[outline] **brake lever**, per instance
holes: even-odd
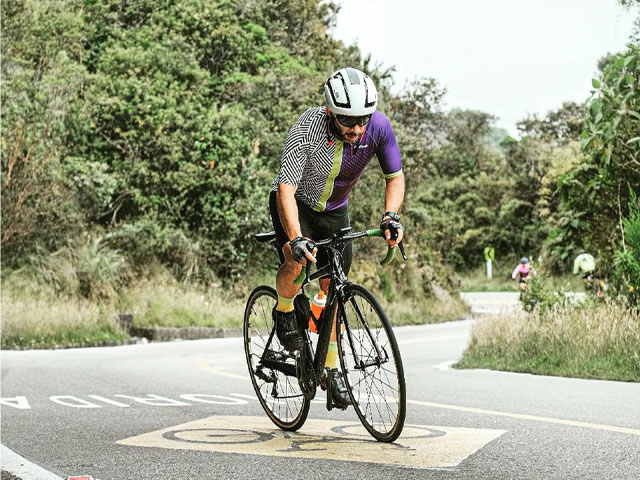
[[[402,241],[397,244],[398,248],[399,247],[402,257],[404,261],[407,261],[407,257],[405,253],[404,248]],[[396,239],[398,238],[398,232],[393,230],[390,230],[391,235],[391,239],[395,240]]]
[[[402,240],[399,244],[398,242],[398,246],[400,250],[402,257],[404,261],[407,261],[407,256],[406,256]]]
[[[307,266],[303,266],[299,276],[294,279],[293,283],[297,286],[301,284],[306,280],[306,283],[309,283],[310,272],[310,268],[307,268]],[[313,249],[317,247],[314,241],[313,246],[307,243],[307,250],[311,253],[313,253]]]

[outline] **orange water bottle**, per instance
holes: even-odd
[[[309,319],[309,330],[315,333],[318,333],[316,323],[320,318],[320,316],[325,307],[326,303],[326,298],[324,293],[321,289],[313,298],[311,304],[311,315]]]

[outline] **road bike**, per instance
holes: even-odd
[[[329,278],[330,282],[326,305],[318,323],[318,336],[314,339],[307,329],[303,329],[304,347],[294,356],[281,346],[275,333],[272,310],[277,301],[276,289],[265,285],[259,286],[250,293],[245,310],[243,331],[247,364],[254,389],[265,412],[275,425],[286,431],[296,431],[305,423],[318,386],[327,391],[327,408],[331,410],[330,382],[324,365],[335,321],[339,362],[352,405],[366,430],[378,441],[393,442],[402,432],[406,414],[406,387],[401,356],[391,324],[376,297],[364,287],[350,282],[342,267],[341,250],[347,243],[368,236],[382,236],[380,229],[352,233],[349,226],[336,232],[329,238],[315,242],[317,246],[327,250],[328,264],[312,273],[305,267],[294,283],[302,285],[302,294],[309,283],[321,278]],[[256,240],[277,248],[275,232],[256,234]],[[388,247],[387,257],[380,263],[387,266],[393,259],[396,249]],[[300,324],[309,324],[306,318],[298,320]],[[402,257],[406,258],[400,243]]]
[[[583,282],[585,291],[587,295],[594,296],[598,298],[604,297],[605,292],[609,290],[609,286],[607,282],[603,279],[593,273],[590,273],[583,275]]]

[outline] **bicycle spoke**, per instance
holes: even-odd
[[[349,327],[340,344],[342,351],[341,361],[354,401],[354,406],[365,427],[376,439],[384,441],[393,441],[400,433],[403,427],[406,408],[404,390],[404,380],[396,342],[388,322],[375,298],[364,287],[352,286],[349,291],[344,314]]]
[[[279,427],[286,430],[298,430],[306,420],[310,404],[302,395],[296,382],[279,370],[277,365],[291,358],[282,348],[276,337],[272,335],[273,329],[272,310],[277,300],[277,295],[273,287],[259,287],[252,292],[245,310],[244,329],[246,356],[252,382],[261,405],[271,420]],[[268,367],[261,366],[262,378],[258,377],[258,364],[259,366],[266,354],[276,359],[275,365]]]

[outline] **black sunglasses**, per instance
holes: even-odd
[[[368,124],[371,118],[371,115],[357,116],[352,116],[340,115],[336,114],[334,116],[339,123],[344,126],[348,128],[352,128],[356,126],[356,125],[365,126]]]

